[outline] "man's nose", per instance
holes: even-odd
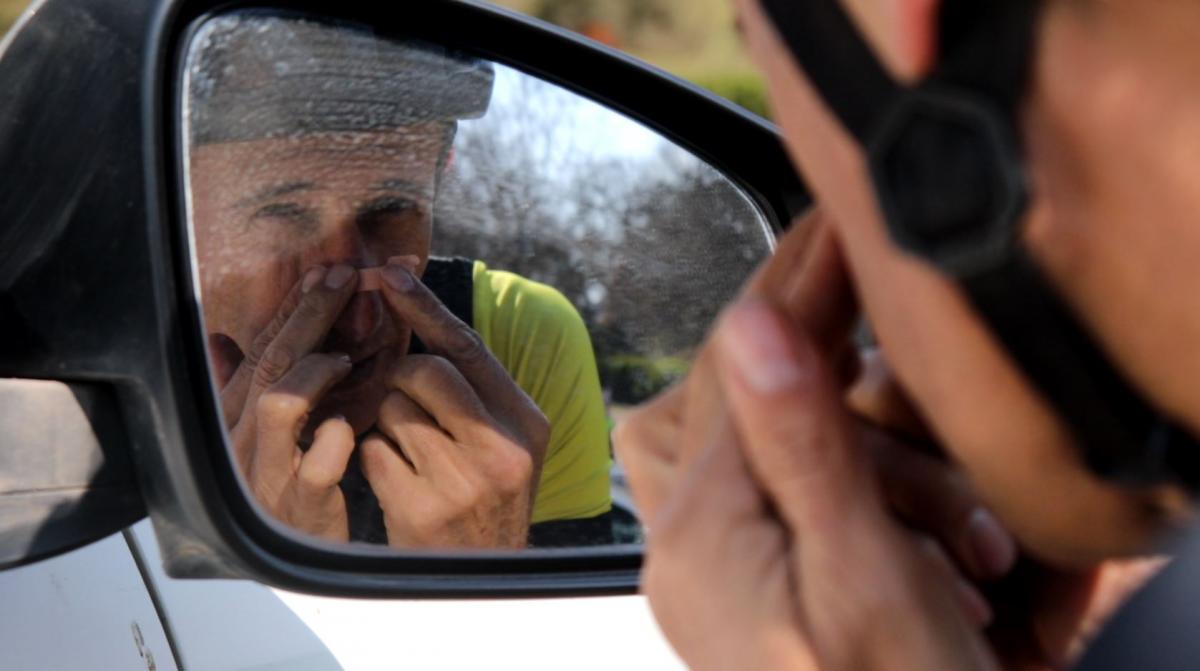
[[[347,344],[356,344],[364,342],[373,334],[380,324],[382,311],[381,301],[378,292],[357,293],[352,297],[344,310],[335,322],[332,330],[338,340]]]
[[[332,328],[335,339],[347,346],[363,342],[377,329],[381,321],[382,309],[381,299],[376,292],[354,294]],[[339,263],[358,269],[376,264],[357,227],[351,222],[346,222],[325,238],[314,252],[319,257],[315,262],[331,267]]]

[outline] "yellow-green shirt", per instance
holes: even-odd
[[[556,289],[509,272],[490,270],[482,261],[475,261],[473,271],[473,325],[485,344],[523,390],[534,400],[551,424],[551,436],[543,464],[531,522],[586,518],[606,513],[611,509],[610,474],[611,459],[605,410],[595,358],[586,326],[572,304]]]

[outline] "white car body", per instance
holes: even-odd
[[[483,600],[381,600],[320,597],[270,588],[252,581],[171,579],[163,571],[155,538],[148,519],[127,530],[52,559],[0,572],[0,669],[16,671],[51,669],[321,670],[336,669],[680,669],[682,664],[659,633],[643,596]]]

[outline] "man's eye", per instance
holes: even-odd
[[[383,197],[370,202],[359,210],[358,218],[360,226],[367,230],[403,221],[418,215],[423,211],[420,205],[411,199],[396,197]]]
[[[315,226],[316,217],[310,209],[295,203],[276,203],[263,206],[252,215],[252,220],[256,221],[263,220],[275,220],[288,222],[307,227]]]

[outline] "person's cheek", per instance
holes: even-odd
[[[283,301],[299,280],[301,273],[297,264],[278,259],[265,258],[242,259],[225,267],[230,271],[221,275],[205,303],[214,302],[220,314],[219,329],[209,323],[209,331],[219,330],[232,338],[243,352],[249,350],[258,334],[269,324],[279,310]]]

